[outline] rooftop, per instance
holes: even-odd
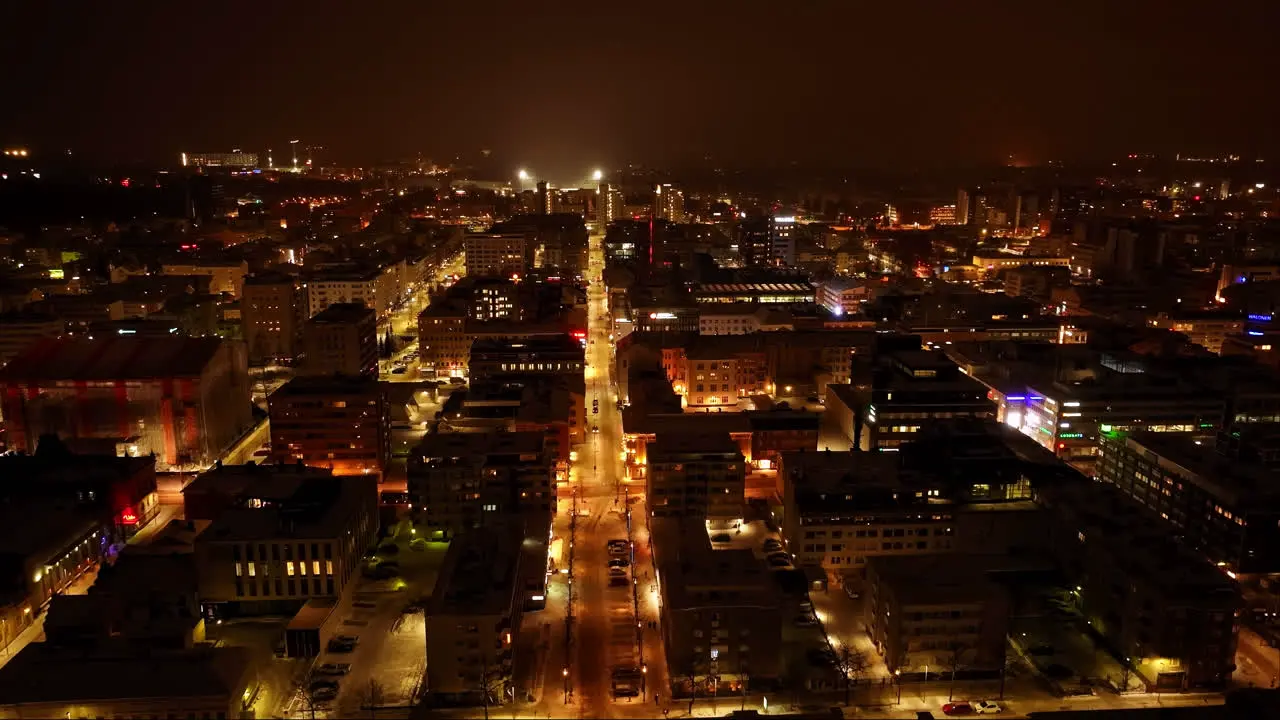
[[[1155,453],[1154,461],[1162,468],[1196,485],[1214,497],[1242,510],[1247,509],[1240,506],[1259,501],[1280,499],[1280,474],[1260,465],[1230,458],[1219,454],[1209,447],[1195,444],[1192,439],[1184,435],[1139,431],[1126,435],[1116,434],[1114,438],[1120,440],[1123,446],[1140,456]]]
[[[738,446],[727,434],[717,433],[679,434],[660,432],[653,443],[649,445],[647,451],[650,462],[666,462],[681,458],[688,459],[689,455],[708,456],[733,456],[728,459],[743,460]]]
[[[229,504],[197,538],[197,543],[257,540],[285,537],[308,539],[332,538],[348,530],[348,519],[364,501],[375,493],[376,480],[363,477],[333,477],[327,471],[320,475],[290,471],[278,473],[273,470],[280,466],[259,466],[261,477],[238,474],[203,474],[184,489],[184,495],[205,493],[224,496]]]
[[[361,376],[350,376],[335,375],[331,376],[296,376],[269,396],[274,399],[278,396],[282,398],[293,396],[335,396],[348,395],[371,396],[382,392],[380,383],[374,378],[368,378]]]
[[[376,321],[376,312],[362,303],[335,303],[310,318],[309,322],[316,324],[339,323],[358,323],[364,321]]]
[[[246,686],[250,669],[250,650],[242,647],[203,648],[170,652],[110,652],[87,654],[80,650],[66,651],[44,643],[31,643],[0,669],[0,682],[6,689],[1,703],[11,706],[44,703],[88,703],[114,700],[182,698],[221,698],[238,697]]]
[[[868,574],[879,578],[880,582],[890,587],[893,595],[901,605],[937,605],[957,603],[983,603],[1001,590],[987,575],[997,566],[997,560],[988,556],[951,553],[931,553],[931,554],[867,557]]]
[[[777,589],[762,561],[749,549],[712,549],[704,520],[691,518],[653,518],[650,522],[654,558],[664,597],[664,610],[675,611],[706,607],[774,606],[778,604]]]
[[[76,337],[40,339],[29,345],[0,369],[0,382],[28,382],[70,380],[147,380],[178,377],[199,377],[225,343],[218,337],[155,336],[118,335],[98,338]]]
[[[516,600],[515,593],[525,535],[522,522],[506,519],[480,529],[466,533],[454,540],[448,549],[428,611],[431,616],[446,615],[474,616],[479,615],[501,615],[510,612]]]

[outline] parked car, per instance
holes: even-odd
[[[788,568],[792,567],[790,560],[784,557],[771,557],[768,561],[769,565],[775,568]]]
[[[612,576],[609,582],[610,587],[623,587],[629,585],[626,577]]]
[[[608,566],[611,568],[626,568],[630,563],[624,558],[610,558],[608,561]]]
[[[626,577],[626,570],[618,567],[609,567],[609,573],[610,577]]]
[[[337,653],[348,653],[353,651],[357,645],[359,640],[357,636],[337,635],[330,639],[327,645],[327,651]]]
[[[397,366],[391,370],[391,373],[396,375],[405,374],[407,371],[405,367],[401,366]]]
[[[812,603],[808,600],[803,600],[799,603],[799,607],[802,612],[812,613],[814,609]]]
[[[816,626],[818,623],[817,619],[811,614],[802,614],[796,616],[793,621],[794,624],[799,627],[809,627]]]
[[[1002,707],[993,701],[983,700],[973,704],[974,711],[978,714],[997,714],[1002,712]]]
[[[846,584],[844,588],[846,595],[851,599],[858,599],[860,596],[860,592],[855,589],[853,585]]]
[[[767,538],[763,544],[763,549],[767,552],[772,552],[781,551],[783,547],[782,543],[776,539],[772,538]]]
[[[728,543],[732,541],[731,535],[727,533],[716,533],[710,537],[711,543]]]
[[[970,703],[966,701],[947,702],[942,707],[942,712],[947,715],[963,715],[973,713],[974,709]]]
[[[316,667],[315,674],[325,676],[340,676],[348,674],[352,666],[348,663],[325,663]]]

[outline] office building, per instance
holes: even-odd
[[[912,441],[931,420],[962,418],[982,419],[995,417],[995,405],[988,399],[986,386],[965,374],[941,352],[916,350],[887,353],[884,362],[874,371],[870,391],[863,391],[844,384],[828,386],[827,407],[856,448],[869,451],[896,451],[902,444]]]
[[[795,279],[775,282],[743,283],[702,283],[694,284],[691,291],[696,304],[739,303],[753,303],[782,305],[814,303],[816,296],[816,287],[807,281]]]
[[[647,447],[648,463],[646,489],[649,504],[654,517],[682,516],[703,519],[716,523],[731,523],[741,519],[745,500],[745,459],[738,446],[727,435],[707,435],[703,434],[673,435],[659,433],[656,440]]]
[[[525,606],[525,586],[530,578],[546,574],[546,544],[540,544],[541,553],[525,546],[539,547],[538,543],[525,543],[529,539],[545,539],[547,525],[541,525],[541,532],[514,519],[459,536],[450,545],[426,610],[427,656],[427,705],[432,706],[502,705],[513,700],[515,687],[512,675]],[[547,692],[554,691],[556,680],[548,678]]]
[[[948,675],[953,672],[987,671],[995,675],[1003,668],[1010,613],[1010,603],[1005,589],[987,575],[989,561],[984,557],[948,553],[918,555],[907,557],[875,557],[868,561],[864,615],[867,631],[891,673]]]
[[[1275,487],[1276,473],[1260,464],[1228,457],[1185,436],[1148,432],[1123,433],[1114,431],[1100,435],[1097,467],[1099,481],[1113,485],[1166,522],[1170,533],[1178,536],[1212,562],[1239,574],[1280,573],[1280,491]]]
[[[294,377],[268,397],[270,419],[272,458],[278,464],[300,463],[331,470],[337,475],[372,475],[380,477],[390,460],[390,417],[385,393],[376,378],[341,376]]]
[[[41,436],[52,434],[71,438],[111,440],[137,449],[136,454],[156,453],[161,469],[208,466],[253,423],[244,344],[207,337],[151,337],[119,335],[113,337],[41,339],[21,352],[0,370],[0,387],[9,448],[32,452]]]
[[[306,295],[292,276],[278,273],[256,273],[245,279],[243,294],[240,305],[242,333],[248,349],[248,362],[253,365],[265,365],[277,362],[291,364],[302,351],[302,327],[308,313]]]
[[[198,570],[200,599],[205,617],[294,613],[310,598],[337,598],[361,566],[363,553],[378,531],[376,482],[371,478],[339,478],[315,467],[251,465],[221,466],[202,474],[182,491],[188,521],[208,523],[195,539],[194,557]]]
[[[1148,316],[1147,321],[1149,327],[1165,329],[1185,335],[1189,341],[1200,346],[1213,353],[1220,354],[1224,343],[1227,339],[1244,335],[1246,328],[1247,318],[1240,313],[1211,311],[1183,311],[1179,312],[1160,312]]]
[[[713,550],[705,525],[700,518],[658,518],[650,521],[653,557],[660,594],[663,644],[673,697],[687,697],[727,690],[745,694],[743,684],[758,691],[777,686],[783,672],[782,649],[783,602],[778,589],[761,559],[748,549]]]
[[[378,373],[378,325],[375,311],[360,303],[335,303],[310,318],[303,327],[303,340],[304,358],[299,372],[309,375],[343,375],[376,377]]]
[[[863,284],[856,281],[845,279],[833,279],[818,283],[815,301],[835,317],[856,316],[861,314],[862,304],[871,298],[870,290]]]
[[[500,233],[468,234],[464,239],[465,264],[467,276],[523,277],[530,267],[530,250],[525,233]]]
[[[428,434],[410,453],[408,472],[408,488],[413,505],[424,508],[426,525],[433,538],[448,539],[476,528],[484,528],[507,515],[550,516],[556,507],[554,459],[548,450],[543,432],[469,432]]]

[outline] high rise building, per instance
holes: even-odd
[[[248,348],[249,364],[260,365],[275,362],[291,363],[301,353],[301,337],[302,325],[307,315],[307,298],[294,277],[280,273],[261,273],[245,279],[241,304],[242,333]]]
[[[653,217],[663,219],[676,223],[684,222],[685,216],[685,204],[683,191],[669,183],[655,185]]]
[[[954,214],[955,224],[960,225],[966,225],[970,224],[970,195],[968,189],[962,188],[957,191],[957,200]]]
[[[931,208],[930,213],[930,222],[936,225],[951,225],[960,224],[957,219],[958,205],[941,205]]]
[[[788,267],[794,267],[796,259],[796,234],[795,230],[796,218],[792,215],[773,215],[769,221],[769,239],[772,264]]]
[[[554,190],[545,180],[537,183],[536,187],[537,203],[538,201],[537,214],[548,215],[554,213]]]
[[[327,375],[376,376],[378,369],[378,332],[376,312],[360,303],[335,303],[307,321],[303,331],[304,358],[301,371],[309,375]]]
[[[625,198],[617,186],[607,183],[602,183],[598,188],[597,209],[597,222],[606,225],[626,216]]]

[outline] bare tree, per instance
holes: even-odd
[[[1004,700],[1006,681],[1007,677],[1012,671],[1016,669],[1019,663],[1018,655],[1009,653],[1007,649],[1001,664],[1000,682],[999,699]]]
[[[689,688],[689,714],[692,715],[698,686],[697,681],[697,669],[700,657],[696,651],[691,658],[687,668],[686,677]]]
[[[844,705],[849,706],[851,701],[850,696],[852,686],[866,671],[870,664],[866,654],[848,644],[842,644],[837,655],[837,666],[841,673],[845,692]]]
[[[1125,661],[1121,662],[1120,672],[1119,691],[1123,693],[1128,691],[1130,682],[1133,674],[1133,670],[1129,662]]]
[[[961,642],[956,641],[951,643],[947,651],[943,657],[943,667],[949,671],[951,676],[948,698],[948,702],[952,701],[954,696],[954,690],[957,676],[957,672],[963,665],[965,654],[971,649]]]
[[[312,720],[315,720],[317,711],[321,709],[321,703],[313,697],[312,688],[312,683],[325,679],[314,675],[309,672],[297,677],[296,677],[293,683],[292,690],[309,712]]]
[[[385,692],[381,683],[370,677],[367,688],[362,688],[359,694],[362,706],[366,707],[369,711],[369,716],[371,719],[375,718],[376,709],[382,705],[385,701]]]

